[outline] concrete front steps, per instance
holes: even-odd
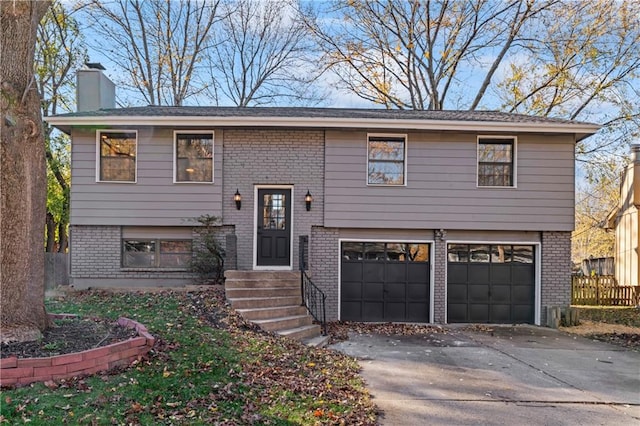
[[[247,320],[259,326],[265,330],[315,346],[323,346],[329,339],[325,336],[321,336],[321,326],[313,323],[313,319],[301,303],[300,276],[298,272],[286,271],[225,271],[225,292],[232,308]]]

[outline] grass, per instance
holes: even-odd
[[[228,322],[227,327],[212,326],[201,313],[214,312],[221,297],[206,293],[196,294],[165,292],[156,294],[88,292],[48,301],[47,308],[51,313],[70,313],[114,319],[125,316],[143,323],[158,340],[149,360],[115,373],[72,380],[54,385],[35,384],[21,388],[2,390],[0,402],[0,423],[14,424],[28,422],[34,425],[67,424],[262,424],[282,425],[305,424],[375,424],[375,410],[357,373],[358,367],[354,360],[327,350],[307,348],[295,342],[250,330],[243,323]]]
[[[640,309],[636,307],[621,307],[599,306],[573,306],[579,310],[579,319],[612,324],[620,324],[635,327],[640,327]]]

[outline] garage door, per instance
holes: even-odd
[[[450,323],[462,322],[479,323],[534,323],[535,281],[534,246],[524,245],[448,244],[447,290],[447,316]]]
[[[429,289],[430,283],[429,244],[374,242],[343,242],[342,246],[341,277],[341,319],[346,321],[373,322],[393,321],[398,322],[429,322]]]

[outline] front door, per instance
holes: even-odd
[[[265,188],[263,189],[258,189],[257,212],[257,266],[290,266],[291,228],[291,189],[271,188]]]

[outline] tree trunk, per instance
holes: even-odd
[[[1,1],[0,6],[0,53],[2,60],[0,71],[0,239],[0,305],[0,341],[25,341],[37,339],[49,323],[44,304],[44,237],[46,206],[46,165],[40,102],[33,76],[36,29],[49,6],[49,2],[39,1]]]
[[[65,253],[67,249],[68,245],[67,224],[61,221],[58,225],[58,248],[57,252],[61,253]]]
[[[45,252],[49,253],[54,252],[55,244],[55,228],[56,226],[53,215],[48,211],[46,214],[46,239]]]

